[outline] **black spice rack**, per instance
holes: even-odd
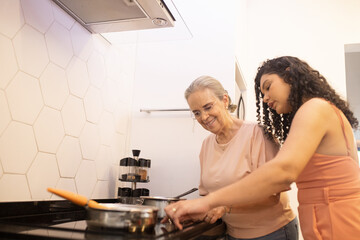
[[[132,187],[118,187],[118,197],[121,202],[127,204],[142,204],[140,197],[143,196],[149,196],[149,190],[145,188],[137,188],[137,182],[144,183],[149,182],[149,170],[151,166],[151,159],[139,158],[140,154],[140,150],[132,149],[133,157],[127,157],[120,160],[119,177],[119,181],[124,182],[129,182]]]

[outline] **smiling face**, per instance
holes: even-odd
[[[290,93],[290,85],[284,82],[285,81],[276,74],[262,74],[260,81],[260,90],[264,95],[263,100],[269,107],[273,109],[279,114],[285,114],[291,112],[291,107],[288,102],[288,98]]]
[[[198,90],[190,94],[187,100],[190,108],[198,122],[202,125],[203,128],[217,135],[223,130],[229,120],[230,116],[225,107],[228,105],[228,99],[225,94],[221,101],[210,89],[204,89]]]

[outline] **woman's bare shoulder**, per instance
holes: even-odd
[[[297,115],[304,115],[311,118],[321,118],[317,120],[325,119],[322,118],[325,117],[333,113],[334,110],[332,108],[331,103],[323,99],[319,98],[312,98],[303,103],[303,104],[299,109]]]
[[[307,101],[300,107],[296,113],[292,122],[290,132],[296,132],[303,135],[308,134],[312,136],[319,135],[320,139],[326,133],[336,119],[334,117],[334,111],[330,103],[323,99],[319,98],[312,98]]]
[[[323,107],[331,107],[330,102],[324,99],[315,97],[313,98],[312,98],[304,102],[304,105],[303,103],[302,107],[305,106]]]

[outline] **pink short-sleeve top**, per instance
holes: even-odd
[[[233,138],[227,144],[218,144],[216,140],[216,135],[210,134],[203,142],[200,154],[200,162],[201,172],[199,190],[200,195],[205,195],[237,181],[246,176],[274,157],[278,149],[276,145],[270,141],[264,136],[262,128],[255,123],[244,122]],[[295,215],[291,209],[289,203],[288,198],[286,193],[281,193],[280,200],[275,206],[250,209],[245,210],[240,213],[232,213],[224,215],[222,219],[227,224],[227,233],[231,236],[237,238],[253,238],[263,236],[273,232],[285,225],[295,218]]]

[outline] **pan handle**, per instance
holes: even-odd
[[[57,189],[49,187],[47,190],[52,193],[64,198],[72,202],[77,205],[82,206],[88,206],[92,208],[105,209],[109,209],[105,206],[101,205],[98,203],[96,201],[87,199],[85,196],[81,195],[68,191],[60,189]]]
[[[192,188],[192,189],[185,192],[179,195],[174,197],[175,198],[179,198],[194,192],[198,190],[198,188]]]

